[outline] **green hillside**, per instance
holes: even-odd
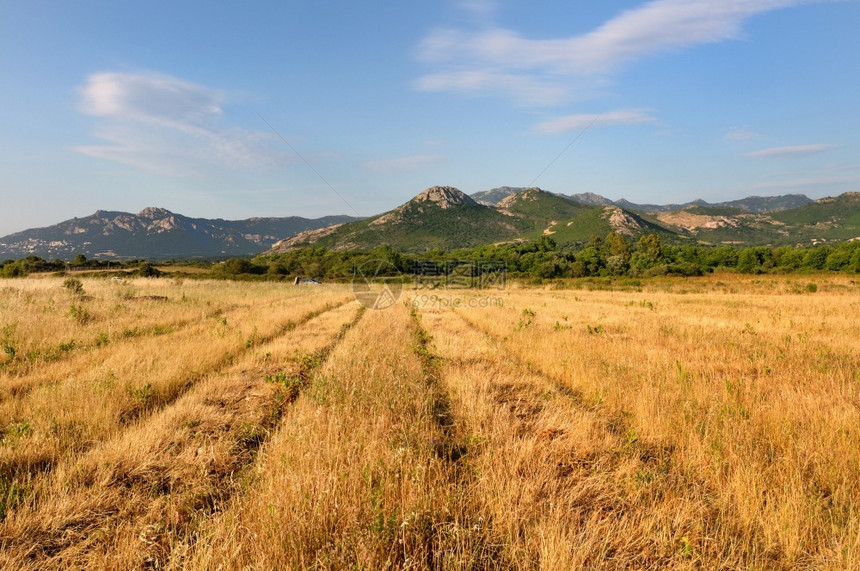
[[[572,201],[564,197],[535,188],[531,188],[510,196],[500,202],[497,206],[501,210],[510,212],[521,219],[525,227],[529,229],[542,231],[550,226],[551,222],[575,218],[595,208],[585,204]]]
[[[333,228],[306,232],[278,243],[272,252],[282,252],[309,246],[340,250],[371,249],[384,244],[403,252],[424,252],[435,249],[450,250],[511,241],[535,240],[548,235],[557,243],[588,241],[593,236],[604,237],[613,231],[634,240],[645,234],[658,234],[665,243],[743,246],[805,244],[840,241],[860,236],[860,193],[850,193],[817,201],[777,213],[754,213],[727,206],[692,206],[669,212],[633,212],[614,205],[596,205],[579,202],[535,188],[527,189],[508,195],[494,207],[479,204],[458,190],[450,187],[431,187],[401,206],[374,218],[349,223]]]
[[[342,225],[325,235],[309,232],[275,245],[274,253],[307,246],[322,247],[339,250],[350,249],[371,249],[384,244],[402,252],[422,252],[435,249],[447,250],[470,247],[515,239],[531,228],[531,222],[517,216],[504,214],[498,210],[479,204],[458,190],[450,187],[432,187],[396,209],[373,218]]]
[[[824,225],[834,226],[839,225],[849,225],[856,228],[860,223],[860,192],[849,192],[836,197],[830,197],[821,199],[796,208],[775,213],[770,216],[774,219],[788,224],[820,227]]]

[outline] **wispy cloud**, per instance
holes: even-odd
[[[383,174],[393,174],[407,172],[422,169],[446,161],[447,157],[441,155],[429,154],[416,154],[416,155],[368,161],[363,164],[364,169]]]
[[[754,184],[749,188],[756,190],[790,189],[795,191],[801,190],[812,193],[816,193],[825,188],[829,189],[835,187],[841,191],[850,190],[860,184],[860,177],[820,176],[811,176],[811,177],[762,182]]]
[[[732,141],[743,141],[755,139],[759,136],[758,134],[745,128],[736,127],[728,130],[723,136],[723,140]]]
[[[524,104],[541,106],[558,104],[569,99],[569,93],[566,88],[538,78],[511,73],[503,73],[490,70],[460,70],[427,75],[417,80],[415,84],[420,91],[445,91],[472,94],[500,93],[510,96]]]
[[[483,20],[488,19],[494,15],[498,6],[498,0],[456,0],[455,5],[469,14]]]
[[[748,153],[747,156],[757,158],[764,158],[787,159],[800,158],[818,154],[838,147],[832,144],[811,144],[809,145],[804,145],[777,147],[768,148]]]
[[[418,59],[438,69],[415,83],[418,89],[432,91],[465,91],[463,85],[469,85],[468,91],[505,95],[524,104],[541,103],[527,91],[517,89],[515,79],[531,84],[551,84],[568,98],[573,96],[570,80],[606,75],[624,65],[658,53],[736,39],[741,36],[744,23],[751,17],[773,10],[816,1],[811,0],[653,0],[637,8],[623,12],[587,34],[563,38],[547,39],[529,39],[512,30],[497,28],[469,31],[450,29],[435,30],[424,38],[418,47]],[[564,99],[557,94],[543,103],[552,105]],[[479,81],[485,77],[505,77],[505,82]],[[461,81],[440,81],[439,77],[458,77]]]
[[[89,76],[86,83],[80,90],[80,110],[88,115],[100,118],[101,122],[94,131],[94,136],[110,144],[77,146],[75,150],[87,155],[169,175],[198,176],[213,168],[254,169],[271,169],[293,159],[274,145],[275,139],[271,134],[223,124],[224,108],[227,98],[224,92],[164,74],[145,72],[141,73],[97,73]]]
[[[592,128],[610,126],[654,124],[658,123],[658,119],[644,110],[632,109],[607,112],[602,114],[576,114],[558,117],[535,125],[535,132],[545,134],[557,134],[575,131],[590,127]]]

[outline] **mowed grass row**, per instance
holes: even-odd
[[[181,561],[188,553],[173,548],[187,546],[198,526],[252,481],[245,470],[308,378],[361,313],[357,304],[353,303],[322,314],[268,342],[258,344],[222,372],[209,374],[175,402],[93,448],[78,458],[69,458],[42,480],[28,499],[9,513],[0,527],[0,567],[25,569],[60,568],[160,568],[168,560]]]
[[[32,479],[53,466],[65,456],[77,454],[110,437],[136,420],[173,401],[205,375],[227,365],[256,345],[282,334],[302,322],[349,299],[341,288],[326,289],[309,299],[282,286],[260,285],[239,288],[232,285],[210,284],[221,289],[221,305],[209,304],[210,312],[197,318],[196,323],[164,337],[140,337],[111,351],[85,351],[68,362],[69,369],[51,368],[52,378],[46,382],[36,382],[29,391],[21,392],[0,402],[0,426],[4,434],[0,446],[0,512],[15,503],[33,487]],[[175,311],[184,311],[178,302]]]
[[[709,293],[703,296],[654,292],[544,292],[539,297],[529,292],[510,292],[504,309],[458,311],[466,320],[496,339],[502,349],[534,370],[581,395],[583,403],[615,426],[629,442],[670,451],[667,467],[654,466],[632,475],[645,488],[666,493],[666,479],[676,478],[702,489],[698,503],[690,504],[681,488],[669,493],[676,500],[675,517],[680,521],[699,518],[692,530],[676,525],[654,533],[684,534],[676,548],[707,567],[813,568],[860,568],[860,379],[858,296],[852,289],[802,294]],[[655,522],[662,516],[652,505]]]
[[[220,289],[213,288],[211,282],[184,282],[180,280],[128,279],[120,281],[90,278],[70,278],[81,282],[83,291],[76,293],[64,286],[64,278],[50,277],[0,280],[0,373],[4,381],[2,390],[6,392],[9,379],[24,378],[32,373],[41,374],[45,365],[72,358],[84,350],[122,342],[131,338],[169,334],[206,316],[232,309],[237,304],[227,304],[212,294]]]
[[[469,442],[468,469],[481,476],[470,480],[463,492],[481,524],[482,543],[499,546],[494,562],[501,568],[534,569],[629,568],[696,568],[687,535],[698,527],[707,508],[702,489],[670,470],[671,446],[631,440],[618,421],[585,404],[578,393],[541,374],[509,354],[498,340],[484,335],[452,311],[425,313],[424,320],[440,355],[442,376],[451,393],[452,409],[464,441]],[[651,473],[661,473],[660,481],[652,481]]]
[[[36,385],[91,369],[112,354],[143,338],[173,335],[188,327],[206,322],[226,324],[229,318],[233,322],[248,319],[249,312],[268,307],[270,316],[275,317],[287,306],[300,307],[305,303],[303,290],[282,285],[265,287],[241,288],[234,283],[226,282],[138,279],[118,282],[102,279],[83,280],[85,295],[72,294],[63,287],[61,278],[47,277],[24,280],[0,280],[0,400],[26,392]],[[172,343],[166,337],[160,343]]]
[[[469,509],[465,482],[472,476],[464,463],[468,453],[460,440],[424,332],[401,304],[384,311],[367,311],[363,320],[351,330],[283,418],[279,433],[264,447],[255,469],[255,486],[236,499],[229,509],[208,521],[196,538],[192,557],[184,563],[191,569],[280,569],[493,568],[495,547],[484,543],[481,523]]]

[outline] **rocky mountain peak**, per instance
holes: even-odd
[[[431,202],[443,209],[445,209],[460,205],[469,204],[477,204],[473,199],[458,189],[447,186],[434,186],[425,190],[412,199],[413,203]]]
[[[138,213],[138,216],[144,218],[157,219],[169,217],[173,215],[173,213],[165,209],[156,207],[147,207]]]
[[[520,201],[533,201],[538,199],[542,193],[549,194],[537,187],[533,187],[531,188],[523,189],[504,198],[498,204],[498,208],[507,208]]]

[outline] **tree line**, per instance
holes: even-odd
[[[610,233],[605,238],[593,237],[587,242],[558,244],[547,235],[535,241],[450,251],[432,250],[422,254],[399,253],[387,246],[368,251],[337,251],[308,248],[275,255],[260,256],[250,260],[228,260],[220,270],[226,274],[243,273],[274,276],[291,275],[325,278],[347,278],[366,261],[377,259],[386,261],[398,271],[406,274],[421,261],[447,262],[454,261],[478,262],[495,261],[504,263],[511,277],[530,277],[543,279],[600,276],[647,277],[665,275],[695,276],[716,271],[733,271],[752,274],[815,271],[860,272],[860,240],[809,247],[776,247],[760,246],[744,248],[663,244],[658,234],[646,234],[634,241],[617,233]]]
[[[320,248],[305,248],[279,254],[230,259],[210,264],[209,277],[229,279],[259,279],[286,280],[296,276],[331,279],[349,279],[366,262],[383,259],[388,273],[409,273],[429,261],[442,265],[455,262],[501,262],[511,277],[543,279],[600,276],[648,277],[666,275],[695,276],[715,271],[732,271],[751,274],[820,271],[860,273],[860,240],[811,247],[765,246],[745,247],[664,244],[658,234],[646,234],[634,241],[618,233],[611,233],[603,238],[593,236],[588,242],[557,244],[549,235],[530,242],[490,245],[451,251],[433,250],[420,254],[400,253],[386,245],[371,250],[343,251]],[[36,272],[57,272],[81,270],[132,271],[137,275],[154,276],[159,272],[149,261],[133,260],[123,262],[90,260],[80,255],[70,262],[58,260],[49,262],[35,256],[0,263],[0,277],[14,277]]]

